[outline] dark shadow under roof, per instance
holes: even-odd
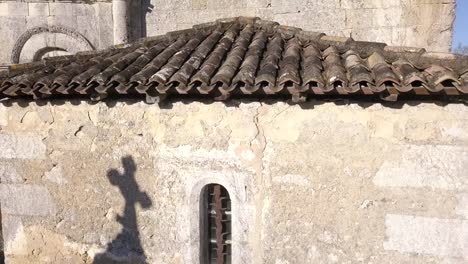
[[[468,56],[456,55],[448,53],[432,53],[420,48],[394,47],[382,43],[355,41],[350,38],[328,36],[322,33],[304,31],[298,28],[282,26],[277,23],[258,19],[240,17],[195,26],[191,29],[173,32],[162,36],[146,38],[126,46],[116,46],[105,50],[79,53],[75,55],[49,58],[38,62],[13,65],[0,72],[0,98],[28,98],[32,100],[54,98],[90,98],[97,101],[106,98],[145,98],[148,103],[154,103],[171,96],[191,96],[195,98],[206,97],[218,100],[226,100],[231,97],[276,98],[291,98],[293,102],[301,102],[311,98],[336,98],[373,99],[393,101],[403,98],[421,100],[437,98],[468,99]]]

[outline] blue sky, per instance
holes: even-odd
[[[468,0],[457,0],[456,18],[455,22],[455,26],[453,42],[453,47],[457,47],[458,43],[462,43],[462,45],[468,45]]]

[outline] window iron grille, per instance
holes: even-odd
[[[232,249],[231,226],[232,218],[230,197],[228,191],[222,186],[218,184],[211,184],[204,187],[202,192],[201,207],[201,250],[201,263],[214,264],[231,264],[231,253]]]

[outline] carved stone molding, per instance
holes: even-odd
[[[64,35],[76,41],[73,45],[73,49],[76,50],[77,49],[81,51],[86,50],[94,50],[95,48],[88,39],[79,33],[72,29],[60,26],[42,26],[29,29],[20,36],[14,45],[11,55],[11,63],[20,63],[21,54],[27,42],[31,40],[35,36],[41,34],[51,34]],[[69,47],[59,47],[51,47],[53,48],[62,50],[69,51]],[[34,48],[38,51],[42,50],[48,46],[38,46]],[[34,53],[33,57],[37,55]]]

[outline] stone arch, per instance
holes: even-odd
[[[13,63],[28,62],[34,59],[40,59],[45,55],[54,52],[59,55],[72,54],[80,51],[91,50],[95,49],[88,39],[79,33],[72,29],[59,26],[40,26],[28,30],[21,35],[16,42],[13,48],[11,56],[11,62]]]

